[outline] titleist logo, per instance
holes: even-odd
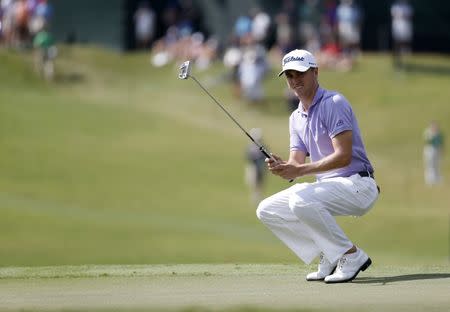
[[[291,57],[286,57],[283,61],[283,65],[284,65],[289,62],[296,61],[304,61],[304,57],[290,56]]]

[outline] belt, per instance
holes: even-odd
[[[362,177],[369,177],[374,179],[374,176],[373,172],[363,171],[356,173]]]
[[[373,172],[363,171],[356,173],[362,177],[369,177],[373,179],[374,179],[374,175]],[[379,194],[381,191],[380,187],[377,184],[377,189]]]

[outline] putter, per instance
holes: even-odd
[[[204,92],[224,111],[227,115],[245,134],[259,149],[266,157],[271,159],[277,161],[263,145],[255,140],[239,123],[210,93],[195,77],[191,75],[191,66],[190,68],[191,62],[186,60],[180,67],[180,71],[178,75],[179,79],[185,80],[189,78],[189,77],[193,79]],[[289,182],[293,182],[292,178]]]

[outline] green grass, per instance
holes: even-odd
[[[107,265],[0,268],[0,309],[23,311],[221,311],[403,311],[445,311],[449,304],[448,289],[450,274],[447,266],[374,266],[360,275],[352,283],[328,285],[322,282],[307,282],[303,276],[313,268],[305,266],[274,264],[189,264],[185,265]]]
[[[112,277],[162,277],[166,278],[175,277],[236,276],[234,277],[255,276],[259,276],[270,274],[281,276],[295,276],[301,278],[316,267],[314,264],[302,266],[294,264],[172,264],[159,264],[157,265],[97,265],[57,266],[25,267],[10,267],[0,268],[0,280],[25,279],[45,279],[66,278],[70,279],[87,278]],[[425,275],[441,275],[441,278],[450,278],[450,272],[448,272],[448,265],[420,266],[377,266],[375,263],[366,273],[361,272],[359,277],[353,282],[366,280],[368,275],[378,274],[378,279],[385,279],[381,281],[386,283],[404,280],[413,280],[413,277],[403,279],[395,278],[398,275],[407,275],[413,273],[421,273]]]
[[[296,263],[297,259],[256,219],[243,178],[243,150],[248,141],[231,122],[192,81],[178,81],[176,65],[160,69],[151,68],[148,54],[117,54],[94,48],[62,47],[57,66],[58,82],[44,83],[34,74],[30,56],[0,50],[0,246],[0,267],[97,264],[253,263]],[[338,220],[352,239],[363,247],[378,263],[422,265],[449,263],[449,195],[450,164],[448,154],[443,165],[446,182],[432,190],[424,186],[422,175],[422,131],[431,119],[438,119],[446,135],[450,134],[449,75],[434,68],[450,68],[450,59],[446,56],[420,55],[409,58],[410,71],[393,72],[389,55],[363,55],[356,69],[349,73],[320,71],[320,80],[323,87],[340,91],[350,100],[358,117],[369,155],[375,166],[377,179],[382,189],[380,200],[369,214],[362,218],[343,218]],[[272,150],[284,156],[288,153],[287,111],[281,97],[285,83],[274,74],[265,81],[270,101],[261,107],[252,107],[232,97],[229,84],[209,85],[210,90],[246,128],[259,127],[264,128],[265,140]],[[211,70],[195,74],[200,81],[208,82],[225,73],[221,66],[216,65]],[[269,177],[265,193],[269,195],[287,186],[284,181]]]

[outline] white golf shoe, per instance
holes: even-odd
[[[339,260],[334,274],[325,277],[325,283],[342,283],[351,281],[357,276],[360,271],[364,271],[371,265],[372,261],[368,256],[363,250],[358,248],[358,249],[355,253],[343,255]]]
[[[319,258],[320,256],[320,260],[318,266],[318,270],[319,271],[310,273],[306,276],[306,280],[309,281],[320,281],[324,280],[325,277],[331,274],[335,271],[337,264],[337,262],[334,263],[330,263],[321,251]]]

